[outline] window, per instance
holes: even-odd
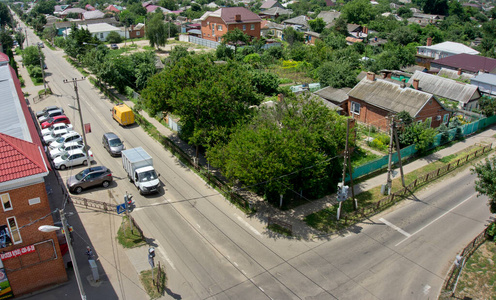
[[[8,193],[0,195],[0,196],[2,203],[4,211],[7,211],[12,210],[12,205],[10,199],[10,197]]]
[[[104,34],[102,33],[100,33],[100,38],[103,39],[104,38]]]
[[[432,117],[430,117],[426,119],[425,122],[427,125],[425,126],[430,127],[431,127],[432,119]]]
[[[222,25],[218,25],[217,28],[218,31],[222,31]]]
[[[137,31],[136,34],[136,36],[140,36],[140,31]]]
[[[17,223],[15,217],[9,217],[11,218],[7,218],[7,223],[9,227],[11,234],[11,239],[14,244],[18,244],[23,242],[22,241],[20,233],[18,229]]]
[[[446,123],[444,124],[448,123],[449,119],[449,114],[445,114],[443,117],[443,123]]]
[[[243,31],[246,31],[246,25],[243,25]]]
[[[255,25],[253,24],[251,24],[250,28],[251,30],[255,30]]]
[[[360,114],[360,104],[356,102],[353,102],[352,100],[351,105],[351,112],[355,114]]]

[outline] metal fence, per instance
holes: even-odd
[[[204,46],[215,49],[221,44],[218,42],[213,41],[196,37],[192,36],[189,36],[189,42]]]
[[[89,199],[81,197],[76,196],[72,196],[71,199],[74,204],[84,206],[87,208],[97,209],[98,210],[102,210],[106,212],[110,212],[117,213],[117,206],[114,204],[109,203],[101,201]]]

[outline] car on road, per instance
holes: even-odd
[[[90,187],[99,186],[108,187],[113,180],[112,171],[104,166],[94,166],[83,170],[77,174],[69,177],[66,183],[67,188],[69,192],[77,194],[81,193],[85,189]]]
[[[55,159],[56,157],[60,156],[69,151],[73,150],[82,149],[84,148],[84,144],[81,142],[67,142],[69,143],[64,143],[61,147],[50,150],[49,155],[51,159]]]
[[[110,47],[111,49],[115,49],[114,50],[119,48],[117,44],[111,44]]]
[[[83,140],[80,134],[74,131],[72,131],[70,132],[65,134],[55,140],[56,141],[51,142],[49,146],[50,150],[52,150],[60,147],[65,143],[72,142],[76,142],[81,141]]]
[[[121,155],[121,151],[125,149],[123,142],[115,133],[111,132],[106,132],[102,137],[102,143],[104,147],[109,153],[112,156],[119,156]]]
[[[49,145],[52,142],[64,135],[70,132],[65,128],[61,128],[63,129],[58,129],[53,131],[51,134],[43,136],[43,141],[45,145]]]
[[[61,115],[65,114],[63,113],[65,112],[61,109],[56,109],[58,110],[52,110],[47,112],[42,116],[38,118],[38,120],[40,124],[44,122],[50,118],[53,117]]]
[[[44,43],[42,42],[38,42],[37,44],[40,48],[44,48]]]
[[[41,117],[41,116],[45,115],[46,111],[47,112],[52,110],[63,109],[57,106],[48,106],[46,107],[41,111],[37,112],[36,113],[37,118]]]
[[[67,131],[71,131],[73,128],[72,124],[57,123],[45,129],[41,130],[41,135],[43,136],[50,135],[53,131],[63,129],[67,129]]]
[[[67,124],[71,124],[71,123],[68,117],[64,115],[60,115],[62,116],[58,116],[51,118],[48,120],[42,123],[41,124],[41,128],[44,129],[54,125],[55,124],[62,123]]]
[[[53,161],[53,163],[56,169],[65,170],[66,168],[83,164],[84,165],[88,165],[88,161],[86,155],[81,148],[76,150],[72,150],[60,156],[55,158]],[[90,161],[94,161],[93,155],[91,151],[88,150],[88,154],[90,159]]]

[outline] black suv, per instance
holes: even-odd
[[[113,180],[113,177],[110,169],[109,169],[104,166],[96,166],[87,168],[75,175],[69,177],[66,184],[69,191],[77,194],[81,193],[84,189],[95,186],[100,185],[104,187],[108,187]]]

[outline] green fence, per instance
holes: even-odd
[[[357,167],[353,171],[353,178],[357,178],[371,173],[382,168],[386,167],[388,163],[388,154],[378,159]],[[485,128],[490,125],[496,123],[496,116],[492,116],[490,117],[481,119],[471,123],[461,126],[461,131],[464,136],[466,136],[474,133]],[[411,145],[400,150],[402,160],[416,154],[417,150],[415,149],[415,145]],[[442,134],[435,135],[434,141],[430,148],[432,149],[441,145],[441,138]],[[456,133],[456,129],[452,129],[448,131],[449,135],[449,141],[454,140]],[[398,156],[395,152],[392,157],[393,164],[398,162]],[[349,181],[349,175],[347,175],[346,181]]]

